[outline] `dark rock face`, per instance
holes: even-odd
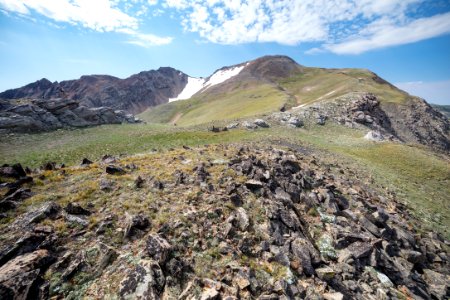
[[[0,112],[0,131],[13,132],[34,132],[55,130],[60,128],[75,127],[84,127],[105,124],[136,123],[140,121],[133,116],[122,111],[116,111],[111,108],[105,107],[99,107],[89,108],[80,104],[80,101],[63,98],[56,98],[54,99],[35,99],[27,100],[25,104],[12,105],[8,108]]]
[[[124,110],[130,113],[139,113],[150,107],[168,102],[169,98],[177,96],[183,89],[187,82],[187,75],[177,70],[167,67],[162,67],[157,70],[145,71],[131,76],[125,79],[120,79],[112,76],[102,75],[95,75],[83,76],[79,79],[52,83],[45,78],[20,88],[8,90],[0,94],[0,99],[38,98],[46,100],[50,99],[59,98],[72,99],[85,108],[104,107],[109,107],[112,111],[117,110]]]

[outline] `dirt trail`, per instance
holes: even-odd
[[[181,112],[177,113],[171,120],[170,123],[173,125],[175,125],[177,121],[181,118],[183,114]]]

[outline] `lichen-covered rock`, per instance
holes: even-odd
[[[37,250],[37,251],[19,256],[11,260],[0,268],[0,299],[27,299],[40,297],[38,291],[34,290],[33,287],[34,282],[38,279],[40,275],[51,262],[52,262],[53,258],[47,250]]]
[[[119,290],[118,294],[119,294],[120,299],[137,299],[141,300],[148,299],[159,299],[158,283],[154,271],[154,262],[147,260],[142,260],[133,268],[129,269],[125,277],[120,283]]]
[[[167,259],[172,248],[168,241],[158,235],[150,235],[147,239],[146,246],[146,250],[148,255],[161,264],[165,262],[166,262]]]

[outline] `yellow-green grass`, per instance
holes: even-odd
[[[276,84],[257,82],[249,82],[233,84],[223,89],[227,91],[219,92],[214,89],[210,91],[205,91],[188,100],[178,101],[152,108],[139,115],[141,119],[151,123],[175,123],[180,126],[201,124],[213,121],[235,119],[258,115],[276,111],[284,104],[291,106],[306,104],[329,100],[351,93],[368,92],[375,94],[381,102],[402,104],[411,96],[384,81],[368,70],[360,69],[334,69],[304,68],[302,72],[288,78],[282,79]]]
[[[315,126],[296,134],[293,131],[288,139],[296,143],[305,142],[318,149],[326,150],[327,156],[331,163],[337,162],[341,165],[356,170],[355,176],[366,180],[370,178],[379,189],[388,190],[396,193],[397,199],[406,204],[411,210],[426,226],[444,234],[446,238],[450,238],[450,183],[450,160],[448,156],[435,154],[426,149],[416,146],[391,142],[376,143],[363,140],[364,132],[345,128],[340,126],[328,125],[324,127]]]
[[[279,143],[306,146],[311,150],[311,154],[320,157],[331,164],[339,164],[341,168],[352,169],[356,178],[364,181],[371,177],[374,182],[369,185],[376,189],[395,191],[398,199],[408,205],[416,215],[428,226],[433,227],[450,239],[450,205],[448,196],[450,192],[450,163],[448,157],[440,156],[420,147],[391,142],[381,143],[368,142],[362,138],[366,132],[336,125],[328,124],[324,126],[307,126],[301,129],[294,129],[274,126],[268,129],[252,131],[239,130],[217,133],[208,132],[205,126],[189,127],[142,125],[112,125],[76,130],[60,131],[31,135],[2,136],[0,146],[0,164],[17,162],[34,167],[41,165],[47,161],[70,164],[78,164],[84,156],[97,161],[103,154],[126,154],[145,153],[154,148],[161,150],[173,147],[178,148],[183,145],[194,146],[209,144],[220,144],[258,142],[265,145]]]
[[[265,132],[261,130],[250,136],[247,131],[239,130],[217,133],[210,132],[203,128],[182,129],[171,126],[136,124],[128,125],[107,125],[83,129],[71,130],[60,130],[46,133],[5,135],[0,137],[0,164],[20,163],[26,166],[37,167],[49,161],[70,165],[79,163],[85,157],[95,161],[106,154],[116,155],[141,153],[151,151],[152,149],[161,150],[184,145],[191,146],[256,139]]]
[[[296,97],[298,104],[311,104],[319,101],[331,99],[353,92],[370,92],[376,95],[381,101],[386,102],[403,103],[409,96],[408,94],[379,79],[375,74],[367,70],[359,69],[333,69],[305,68],[303,72],[286,79],[281,80],[279,83],[284,89]]]
[[[272,112],[277,110],[285,103],[289,100],[288,96],[273,85],[267,84],[261,84],[256,86],[250,86],[243,89],[239,88],[231,92],[223,93],[205,93],[188,100],[178,101],[163,105],[142,113],[139,117],[149,122],[156,123],[167,123],[174,120],[179,113],[180,117],[175,121],[177,125],[187,126],[201,124],[213,121],[235,119],[253,116]]]

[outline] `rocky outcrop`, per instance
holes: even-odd
[[[106,107],[101,107],[89,108],[80,104],[78,101],[65,98],[59,98],[57,99],[35,99],[23,100],[15,105],[11,103],[6,109],[0,112],[0,131],[9,132],[33,132],[48,131],[63,128],[78,127],[76,128],[105,124],[136,123],[141,121],[132,115],[125,112]]]
[[[95,75],[83,76],[79,79],[52,83],[45,78],[20,88],[8,90],[0,94],[0,99],[38,98],[48,100],[48,99],[61,98],[72,99],[78,102],[81,106],[89,108],[104,107],[108,107],[113,110],[123,110],[129,113],[137,114],[145,110],[149,107],[161,104],[168,102],[169,98],[176,97],[183,89],[187,82],[187,75],[177,70],[167,67],[162,67],[157,70],[145,71],[131,76],[125,79],[120,79],[112,76],[102,75]]]
[[[91,164],[64,169],[63,182],[41,179],[45,187],[29,186],[36,193],[43,193],[29,203],[43,198],[57,187],[73,191],[74,195],[58,200],[62,202],[76,196],[83,202],[69,202],[64,209],[52,201],[18,210],[12,209],[7,212],[11,219],[0,226],[0,291],[2,298],[40,298],[197,299],[394,299],[398,298],[447,299],[449,295],[449,271],[448,242],[435,233],[424,231],[404,206],[388,195],[383,195],[355,179],[353,172],[335,172],[319,159],[294,150],[258,146],[253,144],[174,149],[165,153],[113,159],[116,167],[126,168],[126,164],[137,164],[121,177],[104,173],[112,158],[108,157]],[[101,188],[104,176],[114,182],[114,193]],[[62,175],[61,169],[44,170],[49,178]],[[132,180],[138,176],[148,180],[137,189]],[[78,191],[73,182],[90,187],[90,192]],[[5,174],[15,174],[8,165],[2,169]],[[170,168],[154,168],[161,163]]]
[[[329,122],[337,123],[352,128],[368,130],[366,139],[374,141],[387,140],[422,144],[439,151],[450,152],[450,122],[445,116],[431,107],[427,102],[420,98],[410,97],[403,103],[380,102],[374,94],[368,93],[351,93],[332,100],[286,111],[271,114],[268,119],[284,125],[291,125],[288,120],[294,118],[313,124],[323,125]]]

